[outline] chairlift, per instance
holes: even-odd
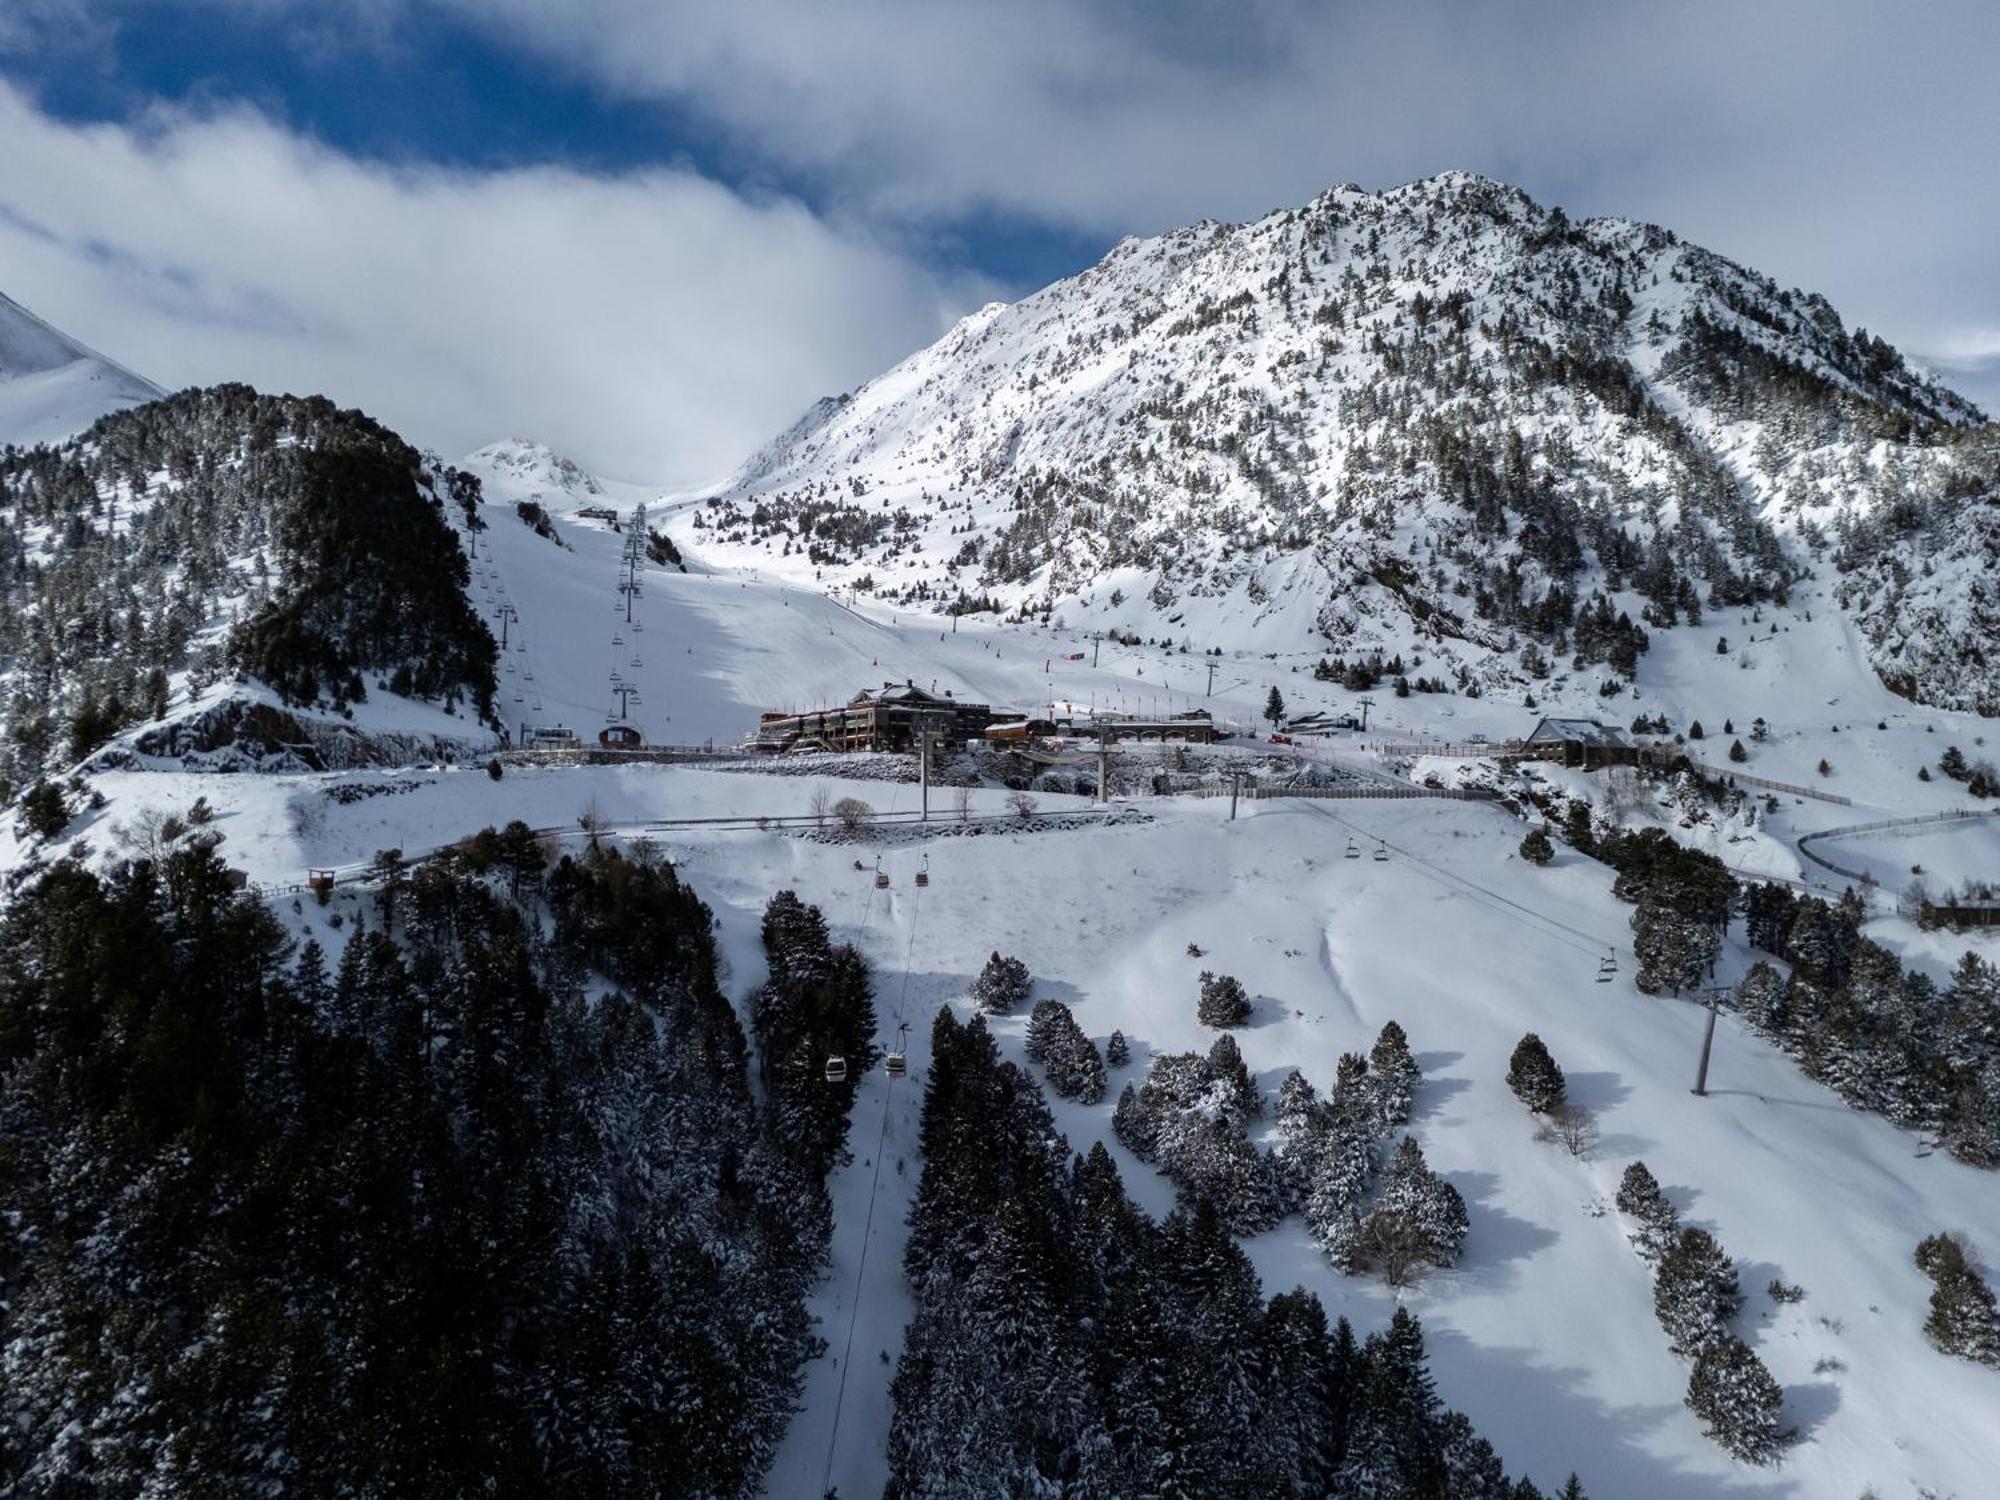
[[[837,1084],[845,1081],[847,1077],[847,1065],[843,1055],[831,1055],[827,1060],[824,1070],[824,1080],[830,1084]]]
[[[630,659],[629,666],[634,669],[640,669],[643,665],[641,658],[635,654]]]
[[[535,679],[531,667],[525,669],[523,674],[524,680],[532,682]]]
[[[1600,962],[1599,970],[1596,977],[1597,983],[1611,983],[1618,971],[1614,948],[1608,951],[1606,955]]]
[[[643,632],[643,623],[636,620],[632,622],[631,627],[634,632]]]
[[[1385,843],[1379,843],[1373,854],[1373,859],[1377,862],[1388,862],[1389,854]]]
[[[1359,859],[1361,850],[1351,835],[1347,843],[1344,858],[1352,860]]]
[[[888,873],[881,869],[880,860],[878,856],[876,863],[874,875],[874,884],[877,889],[888,889],[891,883]]]
[[[515,693],[513,696],[512,701],[518,704],[524,702],[523,694]]]
[[[625,642],[623,635],[615,631],[611,641],[612,645],[617,646],[623,646]]]
[[[928,871],[928,856],[926,855],[920,868],[913,879],[917,888],[927,888],[930,882]]]
[[[907,1069],[906,1055],[901,1049],[887,1054],[885,1061],[885,1067],[888,1074],[892,1077],[899,1078],[905,1076]]]

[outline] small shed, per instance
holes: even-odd
[[[1529,755],[1559,761],[1568,767],[1590,770],[1604,766],[1636,764],[1638,749],[1620,729],[1593,720],[1543,717],[1525,742]]]
[[[637,727],[629,723],[621,722],[608,725],[599,732],[598,738],[600,746],[611,749],[637,749],[643,744],[643,736]]]

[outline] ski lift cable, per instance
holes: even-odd
[[[1587,932],[1516,901],[1378,837],[1377,842],[1382,847],[1391,850],[1434,880],[1458,888],[1460,893],[1485,899],[1506,909],[1500,914],[1558,930],[1541,934],[1578,951],[1587,951],[1592,958],[1600,958],[1606,949],[1616,954],[1617,945],[1605,943],[1601,936]],[[1332,821],[1349,830],[1366,834],[1366,830],[1308,801],[1307,810]]]
[[[883,1087],[883,1106],[861,1247],[857,1259],[854,1295],[850,1307],[850,1320],[841,1363],[821,1493],[830,1491],[847,1376],[852,1364],[852,1350],[858,1319],[867,1256],[872,1234],[872,1223],[876,1206],[894,1090],[887,1081]],[[898,1042],[905,1029],[910,976],[920,927],[922,887],[913,887],[910,933],[906,946],[905,962],[895,1012]],[[871,910],[875,886],[872,879],[867,888]]]
[[[858,1254],[853,1296],[850,1305],[849,1326],[844,1344],[822,1483],[822,1493],[830,1492],[846,1383],[852,1364],[852,1354],[880,1181],[894,1090],[887,1081],[883,1086],[883,1103],[861,1247]],[[910,939],[907,945],[903,980],[896,1008],[896,1018],[900,1032],[908,993],[909,976],[920,919],[921,889],[913,898]],[[875,883],[868,881],[868,906],[872,910]]]

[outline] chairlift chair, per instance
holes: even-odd
[[[927,888],[930,882],[928,871],[928,856],[926,855],[920,868],[913,879],[917,888]]]
[[[885,1067],[888,1074],[892,1077],[899,1078],[905,1076],[907,1069],[906,1054],[899,1050],[888,1053],[885,1060]]]
[[[830,1084],[837,1084],[845,1081],[847,1077],[847,1065],[843,1055],[831,1055],[827,1060],[824,1070],[824,1080]]]
[[[1606,956],[1601,960],[1598,973],[1596,977],[1598,983],[1610,983],[1618,972],[1614,949],[1608,951]]]
[[[610,642],[615,646],[623,646],[625,643],[622,633],[615,632]]]
[[[1377,862],[1386,862],[1390,858],[1385,844],[1379,843],[1373,854],[1373,859]]]
[[[1360,848],[1351,836],[1346,844],[1345,858],[1352,860],[1360,858]]]
[[[880,866],[880,861],[878,856],[874,874],[874,884],[877,889],[888,889],[891,883],[889,875]]]

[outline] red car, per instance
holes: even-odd
[[[1269,743],[1276,745],[1291,745],[1295,742],[1289,734],[1275,733],[1269,737]]]

